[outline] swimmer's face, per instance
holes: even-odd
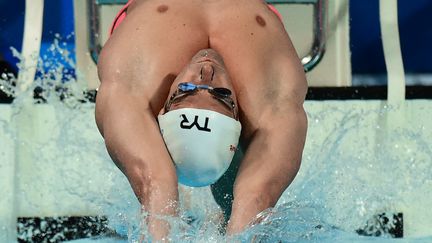
[[[170,106],[169,110],[174,110],[182,108],[195,108],[212,110],[228,116],[234,118],[234,113],[238,114],[238,105],[232,83],[222,58],[214,49],[205,49],[199,51],[191,60],[189,63],[176,78],[171,86],[167,100],[176,92],[179,83],[191,83],[197,85],[207,85],[216,88],[225,88],[231,91],[231,97],[235,105],[235,112],[228,106],[216,98],[206,90],[199,90],[190,95],[187,95],[173,102]],[[163,109],[161,113],[168,112]]]

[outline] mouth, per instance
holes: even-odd
[[[214,58],[207,56],[206,57],[202,57],[197,60],[198,63],[205,62],[216,62],[216,60]]]
[[[215,62],[213,60],[208,58],[204,58],[204,59],[197,61],[197,63],[210,62]]]
[[[222,66],[219,61],[210,57],[204,57],[199,59],[195,62],[198,64],[209,63],[214,65],[220,67]]]
[[[222,58],[217,52],[212,49],[203,49],[196,54],[193,59],[195,62],[196,63],[209,62],[222,66],[223,63]]]

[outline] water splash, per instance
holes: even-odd
[[[305,149],[302,169],[291,187],[286,191],[282,201],[297,200],[311,201],[323,209],[320,214],[323,220],[334,226],[347,232],[352,232],[362,227],[377,214],[388,212],[396,213],[401,211],[410,214],[409,210],[413,206],[413,198],[418,198],[431,189],[431,177],[432,169],[430,165],[432,159],[429,138],[432,127],[417,119],[417,124],[397,127],[393,129],[386,128],[386,119],[391,112],[397,112],[401,107],[388,107],[381,105],[366,105],[360,101],[356,103],[345,102],[345,105],[350,107],[343,107],[336,103],[327,102],[325,107],[320,106],[318,110],[310,107],[314,112],[308,114],[311,124],[308,132],[315,135],[308,137],[308,142]],[[421,196],[423,205],[419,202],[418,210],[427,206],[427,198]],[[315,134],[326,134],[321,137]],[[419,129],[424,126],[428,128]]]

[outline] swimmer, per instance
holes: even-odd
[[[281,21],[276,11],[261,0],[214,0],[182,1],[135,0],[129,2],[118,15],[113,25],[112,34],[102,50],[98,64],[98,71],[101,84],[98,90],[95,115],[97,124],[112,160],[125,175],[142,207],[148,213],[147,222],[153,239],[162,241],[169,231],[168,223],[158,216],[174,216],[178,214],[178,183],[193,186],[205,186],[210,184],[216,201],[224,210],[227,223],[225,232],[229,235],[239,233],[252,223],[257,214],[275,205],[281,195],[293,180],[299,169],[306,136],[307,120],[303,105],[307,89],[307,84],[303,68]]]

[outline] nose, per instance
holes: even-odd
[[[209,82],[213,80],[214,74],[214,69],[212,65],[208,63],[206,63],[202,65],[200,73],[200,78],[202,82]]]

